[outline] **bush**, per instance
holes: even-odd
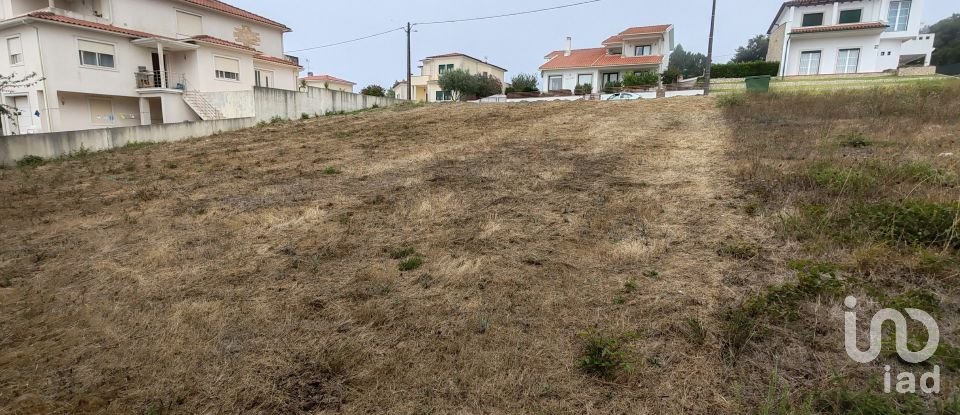
[[[622,83],[623,87],[649,87],[657,85],[660,77],[654,72],[648,71],[641,71],[637,72],[629,72],[624,75]]]
[[[681,76],[680,70],[675,69],[669,69],[661,74],[661,79],[664,84],[673,84],[677,82]]]
[[[619,92],[623,85],[621,82],[617,81],[608,81],[604,86],[604,93],[609,93],[607,94]]]
[[[361,92],[362,95],[378,97],[385,97],[386,93],[385,89],[381,86],[373,84],[362,89]]]
[[[583,84],[579,84],[575,86],[575,90],[574,93],[578,95],[586,95],[592,93],[593,88],[591,84],[587,83]]]
[[[752,76],[759,76],[764,75],[777,76],[779,71],[780,63],[776,62],[757,61],[757,62],[736,63],[722,64],[715,64],[711,66],[711,78],[742,78]]]
[[[499,94],[503,91],[502,83],[495,77],[487,75],[476,75],[474,95],[476,99],[479,99]]]
[[[537,92],[538,79],[536,75],[523,73],[515,75],[511,80],[511,92]]]

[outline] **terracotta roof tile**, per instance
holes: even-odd
[[[333,82],[354,85],[356,85],[356,83],[338,78],[328,75],[319,75],[315,76],[310,76],[302,78],[300,80],[311,81],[316,81]]]
[[[290,60],[282,58],[260,54],[254,56],[254,59],[270,62],[278,64],[286,65],[299,68],[303,68],[298,64],[290,61]]]
[[[665,32],[670,29],[672,25],[656,25],[652,26],[648,26],[632,27],[625,30],[616,35],[610,37],[601,43],[604,45],[623,42],[623,40],[632,36],[651,34],[657,34]]]
[[[258,52],[256,49],[237,43],[229,41],[215,37],[207,35],[199,35],[190,38],[187,40],[191,40],[203,42],[221,46],[230,47],[254,52]]]
[[[180,0],[197,6],[199,6],[215,10],[253,21],[276,27],[285,31],[292,31],[290,28],[283,24],[228,4],[217,0]]]
[[[630,65],[653,65],[662,63],[663,57],[658,55],[634,57],[625,57],[621,55],[608,55],[606,48],[593,48],[591,49],[582,49],[572,50],[570,56],[564,56],[562,53],[554,56],[551,60],[540,67],[541,70],[575,68],[602,67],[606,67]]]
[[[79,26],[91,29],[100,30],[124,35],[136,38],[160,38],[174,40],[174,39],[167,37],[110,25],[72,18],[67,16],[60,15],[49,12],[31,12],[27,16],[34,18],[55,22]]]
[[[791,34],[817,33],[826,32],[869,29],[884,29],[890,26],[881,22],[873,22],[871,23],[862,23],[844,24],[821,26],[815,26],[794,28],[791,32]]]

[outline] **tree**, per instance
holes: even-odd
[[[0,74],[0,95],[5,95],[17,90],[31,87],[44,80],[38,77],[37,73],[31,73],[21,77],[15,73],[8,75],[4,75]],[[15,121],[15,117],[20,115],[20,111],[16,107],[0,102],[0,115]]]
[[[517,92],[537,92],[538,79],[536,75],[520,73],[514,76],[511,80],[511,88]]]
[[[502,93],[503,89],[502,83],[496,78],[492,76],[476,74],[474,95],[479,99]]]
[[[480,74],[473,75],[468,71],[460,69],[447,71],[439,77],[439,83],[441,90],[450,92],[454,100],[478,99],[501,93],[503,89],[502,84],[499,79],[492,76]]]
[[[669,69],[674,69],[681,73],[686,78],[701,76],[704,74],[707,61],[706,56],[701,53],[686,52],[681,45],[677,45],[670,58]]]
[[[960,14],[953,14],[953,15],[938,22],[929,28],[930,32],[935,34],[934,48],[936,48],[932,55],[931,64],[939,66],[960,63]]]
[[[769,38],[765,35],[758,35],[750,39],[749,39],[746,46],[742,46],[738,48],[731,62],[738,63],[761,61],[767,60],[766,59],[769,43]]]
[[[385,89],[381,86],[375,84],[371,84],[361,90],[361,94],[364,95],[376,97],[385,97]]]
[[[449,91],[452,95],[454,100],[460,100],[465,97],[470,95],[476,90],[475,79],[468,71],[461,69],[447,71],[440,75],[438,82],[442,91]]]

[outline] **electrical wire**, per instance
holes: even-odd
[[[588,0],[564,5],[540,9],[521,12],[512,13],[490,16],[470,18],[439,21],[413,23],[413,25],[429,25],[453,23],[466,22],[499,18],[516,16],[555,10],[578,6],[587,4],[600,2],[602,0]]]
[[[460,19],[426,22],[412,23],[411,26],[418,26],[444,24],[474,21],[485,20],[529,14],[568,8],[603,1],[601,0],[587,0],[574,3],[551,7],[527,11],[488,16]],[[285,53],[294,53],[314,50],[332,47],[364,40],[407,29],[405,26],[365,36],[329,44],[289,51]]]
[[[407,29],[404,27],[397,28],[382,32],[349,40],[334,43],[313,47],[289,51],[286,53],[294,53],[313,50],[332,47],[355,42],[372,38],[384,35],[398,31]]]

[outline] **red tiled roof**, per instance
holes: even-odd
[[[106,31],[136,38],[160,38],[174,40],[174,39],[163,36],[148,33],[119,27],[111,25],[103,24],[69,17],[48,12],[31,12],[27,16],[34,18],[55,22],[79,26],[91,29]]]
[[[260,54],[254,56],[254,59],[285,65],[291,66],[299,68],[303,68],[298,64],[285,59],[266,55]]]
[[[606,45],[610,43],[618,43],[629,37],[633,36],[649,34],[657,34],[665,32],[673,25],[655,25],[653,26],[648,26],[632,27],[625,30],[616,35],[612,36],[604,41],[602,44]]]
[[[285,25],[275,21],[225,3],[217,0],[180,0],[194,5],[211,9],[268,25],[276,27],[288,32],[293,30]]]
[[[216,45],[240,49],[253,52],[258,52],[256,49],[237,43],[229,41],[215,37],[207,35],[197,35],[188,39],[191,40],[198,41]]]
[[[540,70],[573,68],[604,67],[631,65],[656,65],[662,62],[663,57],[658,55],[631,57],[625,57],[621,55],[608,55],[606,48],[594,48],[590,49],[580,49],[572,50],[570,56],[566,56],[562,53],[554,55],[552,59],[540,67]]]
[[[309,81],[332,82],[345,84],[356,85],[356,83],[328,75],[319,75],[315,76],[310,76],[302,78],[300,80]]]
[[[844,24],[821,26],[800,27],[792,30],[790,34],[818,33],[823,32],[846,31],[851,30],[874,29],[884,29],[890,26],[881,22],[873,22],[869,23],[862,23]]]
[[[468,58],[478,62],[481,62],[486,64],[497,68],[507,72],[507,69],[489,63],[466,54],[457,52],[449,53],[445,54],[426,57],[424,60],[432,59],[437,58],[456,57],[460,56]]]

